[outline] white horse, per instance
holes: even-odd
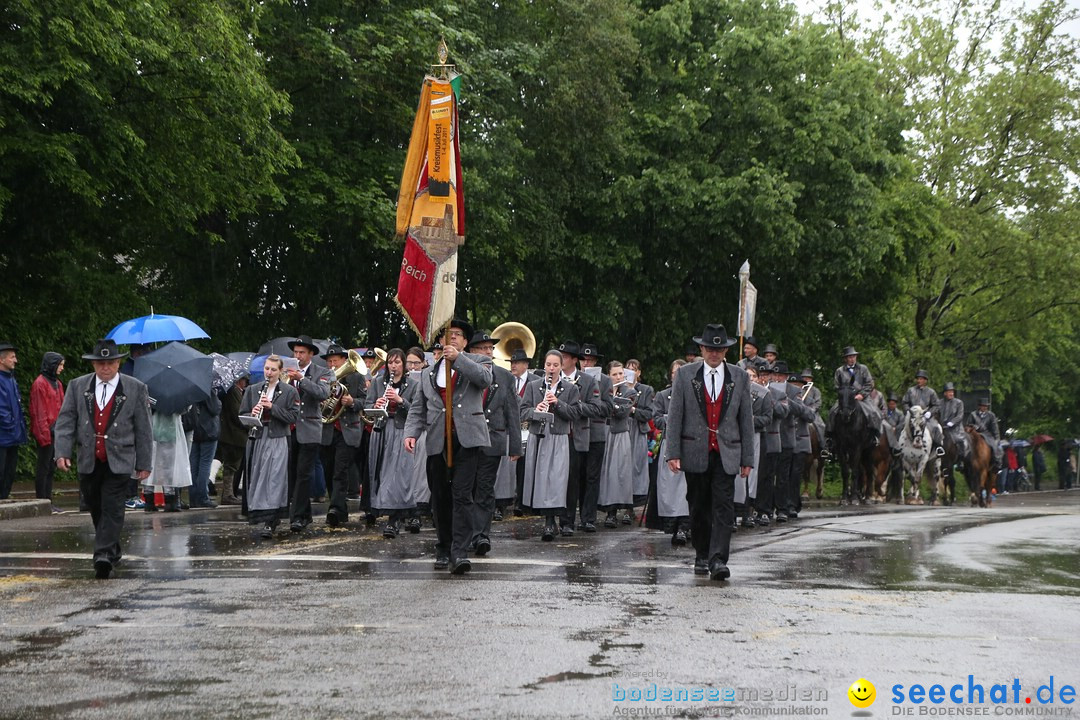
[[[919,492],[919,486],[924,473],[931,471],[932,504],[936,503],[940,489],[934,484],[933,479],[938,478],[940,486],[939,458],[933,456],[932,450],[931,431],[927,424],[923,408],[917,405],[909,409],[899,430],[899,444],[903,470],[902,484],[898,503],[905,503],[904,488],[909,478],[911,482],[910,494],[906,499],[907,504],[924,504]]]

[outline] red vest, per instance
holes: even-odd
[[[706,406],[706,416],[709,429],[709,450],[719,453],[720,451],[717,432],[719,424],[723,402],[723,385],[719,384],[717,390],[719,395],[715,401],[710,399],[708,391],[705,392]]]
[[[115,392],[103,409],[97,409],[97,405],[94,401],[95,415],[94,419],[95,427],[95,456],[96,460],[103,463],[107,462],[107,458],[105,442],[106,432],[108,421],[110,417],[115,400]]]

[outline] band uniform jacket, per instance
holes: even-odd
[[[666,431],[666,421],[672,388],[673,387],[669,386],[654,395],[652,406],[653,410],[653,420],[657,430],[662,433]]]
[[[559,401],[549,412],[554,418],[546,421],[539,415],[535,408],[545,398],[545,378],[531,380],[527,385],[520,406],[520,421],[528,423],[528,434],[540,436],[548,434],[563,435],[569,434],[572,422],[580,408],[578,403],[579,387],[563,378],[556,384],[554,392]]]
[[[580,452],[588,452],[591,438],[590,431],[594,420],[604,421],[609,413],[601,398],[600,388],[596,380],[586,373],[576,370],[572,379],[563,378],[564,381],[570,382],[578,387],[578,397],[576,401],[579,407],[574,414],[571,430],[573,449]]]
[[[411,389],[412,383],[417,381],[413,380],[409,373],[404,373],[400,385],[397,389],[401,399],[388,417],[387,422],[393,422],[396,428],[405,429],[410,411],[416,402],[417,396],[416,392]],[[376,401],[381,398],[386,391],[388,381],[384,371],[380,369],[368,388],[364,403],[364,408],[373,409]]]
[[[462,352],[453,363],[453,426],[461,446],[468,448],[482,448],[491,445],[483,404],[483,390],[493,383],[492,360],[486,356]],[[432,368],[422,372],[416,401],[410,408],[404,431],[405,437],[418,438],[422,432],[427,431],[426,447],[428,456],[442,453],[446,443],[445,420],[445,407],[440,389],[437,384],[436,373],[445,373],[444,359],[440,359]]]
[[[874,386],[873,378],[866,365],[857,363],[849,369],[846,364],[838,367],[834,374],[834,386],[838,394],[842,387],[851,386],[854,390],[856,395],[861,393],[865,397]]]
[[[289,382],[298,392],[301,403],[299,416],[295,424],[295,437],[298,444],[318,444],[329,445],[332,440],[332,426],[322,423],[321,404],[329,395],[329,387],[334,378],[333,373],[326,367],[310,362],[304,372],[304,377],[296,384]]]
[[[483,406],[491,444],[483,449],[483,454],[490,456],[522,456],[520,425],[520,398],[515,391],[515,377],[507,370],[498,366],[493,366],[493,382],[487,390]]]
[[[793,452],[798,453],[811,453],[812,447],[809,432],[810,423],[815,419],[815,413],[801,401],[802,389],[795,385],[789,383],[786,388],[790,398],[789,411],[787,420],[793,428],[794,439]]]
[[[649,421],[654,418],[653,402],[656,392],[652,386],[646,384],[638,383],[635,387],[638,393],[638,399],[631,414],[631,418],[636,422],[636,428],[631,429],[642,434],[647,434],[650,432]]]
[[[784,387],[786,384],[771,383],[767,386],[773,402],[773,408],[772,417],[766,433],[766,453],[779,454],[783,448],[781,438],[781,426],[789,411],[789,405]]]
[[[902,400],[902,406],[905,411],[916,405],[922,407],[924,411],[930,411],[934,417],[940,416],[940,404],[939,399],[934,389],[928,386],[921,388],[916,385],[908,388]]]
[[[762,434],[763,438],[772,424],[775,401],[772,393],[768,387],[752,382],[750,386],[751,395],[753,399],[752,409],[754,420],[754,428],[755,432]]]
[[[129,476],[138,471],[152,469],[153,455],[153,440],[148,391],[145,384],[131,376],[118,374],[112,410],[107,422],[104,437],[107,460],[112,474]],[[74,379],[69,385],[55,425],[54,458],[71,458],[75,442],[79,445],[76,460],[80,474],[90,474],[95,467],[95,415],[97,410],[95,396],[97,384],[96,374],[92,373]]]
[[[626,433],[631,431],[633,423],[631,418],[633,403],[641,401],[637,391],[626,385],[615,388],[616,393],[615,397],[622,398],[617,402],[613,402],[613,411],[608,423],[610,434]]]
[[[812,410],[815,416],[814,421],[816,421],[820,416],[820,412],[823,400],[821,392],[819,388],[815,386],[808,391],[806,398],[803,402],[806,406]]]
[[[665,460],[679,459],[686,473],[702,473],[708,470],[709,441],[704,376],[704,361],[700,360],[679,368],[675,375],[667,419],[668,439]],[[717,431],[717,436],[724,473],[737,476],[741,467],[754,467],[752,399],[749,388],[749,378],[745,371],[725,362],[720,365],[724,375],[720,420]]]
[[[590,428],[590,443],[605,443],[608,438],[610,423],[614,411],[613,392],[613,383],[608,375],[602,373],[596,376],[600,403],[603,409],[599,415],[591,419]]]
[[[338,382],[343,384],[348,395],[355,401],[351,407],[345,407],[338,421],[344,441],[348,447],[358,448],[362,440],[364,429],[362,410],[365,406],[367,381],[360,373],[351,373]]]
[[[271,399],[272,407],[268,410],[264,410],[260,417],[264,430],[271,438],[290,436],[292,426],[297,423],[300,413],[301,402],[298,390],[281,379],[276,385]],[[240,405],[240,415],[249,415],[265,391],[267,383],[265,380],[247,387]]]

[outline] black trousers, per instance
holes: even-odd
[[[128,497],[128,475],[111,473],[107,462],[96,461],[92,472],[85,474],[79,473],[80,492],[89,506],[95,533],[94,561],[104,560],[114,564],[122,557],[120,540],[125,518],[125,503]]]
[[[518,509],[524,508],[523,501],[525,470],[526,463],[524,454],[516,464],[516,487],[515,504]]]
[[[470,545],[480,538],[490,539],[490,532],[496,501],[494,489],[502,456],[491,456],[481,452],[478,460],[477,477],[473,495],[474,501],[473,535]]]
[[[328,494],[330,499],[328,514],[332,511],[343,523],[348,517],[349,478],[352,467],[356,460],[356,449],[347,444],[342,433],[335,429],[333,433],[331,444],[320,448],[324,472],[328,485]]]
[[[597,516],[597,507],[599,491],[599,483],[606,446],[606,442],[591,442],[586,458],[586,470],[583,476],[584,480],[579,489],[580,511],[580,517],[582,524],[587,523],[595,524]]]
[[[579,497],[582,487],[587,487],[588,479],[588,451],[576,451],[571,444],[569,452],[570,466],[565,506],[560,513],[560,526],[565,526],[574,529]]]
[[[786,514],[788,509],[786,503],[787,483],[791,472],[792,460],[792,448],[782,449],[778,456],[774,476],[774,487],[773,507],[778,514]]]
[[[321,447],[319,443],[297,443],[293,434],[290,439],[290,459],[289,490],[291,499],[290,508],[290,523],[297,522],[308,523],[312,522],[312,511],[310,493],[311,480],[315,470],[315,464],[318,460],[319,452]]]
[[[719,453],[712,450],[709,454],[708,467],[704,473],[686,472],[687,493],[690,515],[690,527],[697,560],[717,561],[727,565],[734,517],[734,491],[735,475],[726,473]]]
[[[0,499],[7,499],[10,495],[15,478],[19,447],[19,445],[7,447],[0,447]]]
[[[479,448],[461,448],[455,433],[452,438],[453,458],[453,467],[448,469],[444,454],[429,455],[427,461],[427,475],[430,492],[433,518],[438,538],[436,548],[437,556],[448,556],[452,563],[467,557],[475,533],[473,529],[476,479],[481,454]]]
[[[763,447],[760,457],[761,461],[759,472],[757,494],[755,506],[759,514],[769,515],[773,512],[774,502],[776,469],[779,461],[780,453],[767,453]]]
[[[368,462],[370,443],[372,432],[365,426],[357,456],[358,460],[357,463],[360,473],[360,493],[361,497],[360,506],[361,510],[366,513],[371,513],[371,499],[370,470]]]
[[[37,446],[37,462],[35,480],[35,497],[39,499],[52,499],[54,475],[56,467],[54,459],[54,449],[51,444],[47,446]]]
[[[801,499],[801,483],[803,472],[808,455],[808,453],[797,452],[793,452],[791,458],[790,470],[788,478],[786,493],[786,509],[789,514],[793,513],[798,513],[801,509],[802,504]]]

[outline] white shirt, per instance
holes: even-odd
[[[95,388],[95,399],[98,410],[103,410],[115,393],[119,379],[119,375],[112,377],[112,380],[105,382],[95,376],[96,381]]]
[[[724,380],[722,366],[716,368],[712,368],[706,364],[704,367],[704,379],[707,392],[711,401],[715,401],[722,390],[723,380]]]
[[[577,371],[573,371],[575,372],[569,375],[564,372],[561,374],[561,378],[565,379],[570,383],[574,383],[577,376]]]
[[[446,388],[446,371],[443,365],[444,360],[441,358],[434,368],[436,385],[439,388]],[[456,370],[451,369],[451,376],[456,379]]]

